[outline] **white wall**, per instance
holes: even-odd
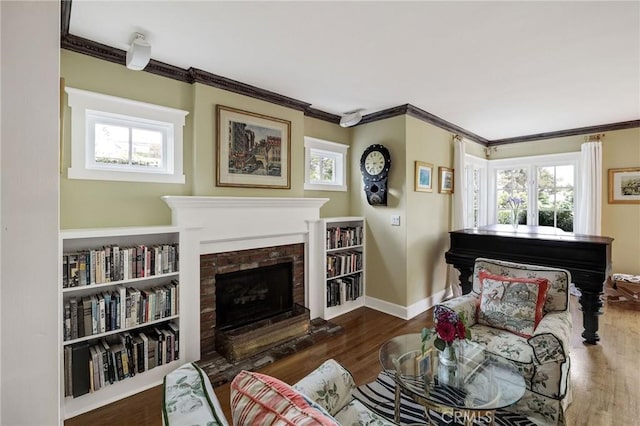
[[[59,268],[58,241],[59,216],[58,212],[59,184],[58,166],[59,150],[59,48],[60,6],[58,1],[26,2],[2,2],[0,6],[1,27],[1,108],[0,165],[1,182],[0,300],[2,317],[0,337],[1,407],[0,425],[50,425],[59,423],[59,320],[58,274]]]

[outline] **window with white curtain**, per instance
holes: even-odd
[[[580,153],[570,153],[493,160],[489,160],[487,185],[488,193],[488,206],[487,211],[490,223],[510,223],[510,209],[507,202],[508,197],[517,197],[523,200],[518,219],[521,224],[557,227],[569,232],[573,232],[573,224],[576,211],[576,199],[579,194],[577,183]]]

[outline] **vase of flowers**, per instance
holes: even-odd
[[[512,196],[507,199],[507,203],[511,210],[511,223],[514,230],[516,230],[518,226],[518,217],[520,208],[524,202],[523,198]]]
[[[438,305],[435,309],[435,313],[434,317],[436,322],[435,329],[423,329],[422,335],[423,353],[428,341],[433,340],[433,345],[439,352],[439,359],[441,364],[449,366],[457,364],[456,347],[455,342],[458,340],[463,340],[471,337],[470,330],[465,327],[464,314],[459,315],[455,312],[442,306]]]

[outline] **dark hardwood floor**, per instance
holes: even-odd
[[[605,304],[605,315],[601,317],[601,343],[595,346],[584,345],[580,336],[582,329],[581,313],[577,307],[577,298],[571,297],[574,326],[572,340],[572,376],[574,401],[567,411],[568,425],[633,425],[640,417],[640,384],[637,378],[637,354],[640,349],[640,313],[635,306],[624,303]],[[267,366],[259,371],[279,378],[288,383],[295,383],[328,358],[333,358],[350,370],[358,385],[374,380],[380,371],[378,349],[383,342],[396,335],[418,332],[424,327],[432,325],[432,312],[428,311],[407,321],[366,308],[362,308],[332,320],[345,328],[345,332]],[[98,425],[161,425],[161,386],[146,391],[93,411],[65,421],[65,426]],[[224,409],[226,417],[231,420],[229,405],[229,385],[225,384],[214,389]]]

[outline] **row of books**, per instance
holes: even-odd
[[[338,227],[328,228],[326,232],[326,248],[329,249],[348,247],[362,244],[363,238],[363,229],[360,225],[356,227]]]
[[[120,247],[116,245],[104,246],[98,249],[63,254],[63,267],[62,278],[63,288],[92,285],[145,277],[170,273],[178,271],[179,255],[178,244],[165,244],[152,246],[140,245],[133,247]]]
[[[173,316],[178,314],[179,300],[179,282],[175,279],[169,284],[146,289],[128,288],[119,285],[111,292],[107,291],[82,297],[71,297],[64,302],[63,336],[65,341],[125,328],[134,327],[152,321]]]
[[[326,286],[327,296],[327,307],[342,305],[347,301],[355,300],[362,295],[362,275],[360,274],[344,277],[328,281]]]
[[[108,339],[104,338],[91,344],[87,341],[64,347],[64,351],[65,397],[76,397],[99,390],[114,383],[147,371],[157,366],[171,362],[179,358],[179,327],[174,323],[168,323],[163,326],[146,329],[138,333],[124,333],[112,336]]]
[[[342,275],[356,272],[362,269],[362,253],[357,251],[347,251],[328,255],[327,256],[327,278],[330,278]]]

